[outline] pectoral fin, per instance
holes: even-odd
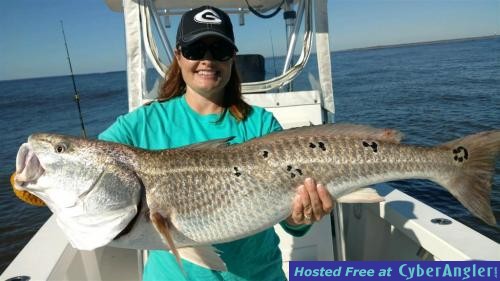
[[[178,251],[183,259],[187,260],[202,267],[213,270],[222,271],[227,271],[226,265],[217,252],[217,249],[211,246],[201,246],[197,247],[193,247],[179,248]]]
[[[371,187],[366,187],[357,190],[353,192],[342,196],[336,199],[337,202],[342,203],[376,203],[384,201],[385,199],[379,195],[375,189]]]
[[[152,212],[150,215],[150,219],[154,226],[165,242],[170,250],[174,255],[181,270],[185,274],[181,260],[182,258],[200,266],[208,269],[220,271],[227,271],[226,265],[217,252],[217,249],[211,246],[186,247],[180,248],[176,248],[173,238],[171,234],[172,230],[172,224],[169,217],[165,217],[157,212]]]
[[[160,213],[156,212],[151,212],[150,217],[151,221],[158,232],[166,243],[168,247],[174,255],[179,266],[181,271],[185,273],[182,264],[180,255],[178,251],[175,246],[171,233],[171,227],[172,225],[169,218],[163,217]]]

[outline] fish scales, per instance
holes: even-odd
[[[172,214],[172,221],[183,234],[196,241],[207,241],[228,232],[228,228],[237,228],[242,236],[247,230],[249,224],[256,223],[247,219],[248,212],[237,211],[243,208],[249,210],[256,221],[267,219],[264,210],[272,210],[271,206],[276,204],[279,199],[279,189],[272,191],[265,186],[263,181],[252,177],[252,166],[248,166],[249,162],[248,155],[230,152],[226,153],[217,153],[217,151],[190,151],[188,158],[186,152],[178,149],[177,153],[172,153],[167,157],[179,159],[169,163],[175,163],[173,167],[163,167],[164,171],[160,181],[155,177],[147,177],[147,171],[143,172],[142,178],[151,178],[152,182],[145,185],[153,187],[151,191],[147,190],[149,207],[153,209],[160,209],[164,206],[171,206],[162,212]],[[256,212],[254,202],[260,202],[261,209]],[[241,175],[236,177],[235,167],[240,167]],[[155,161],[163,166],[168,162]],[[193,170],[193,162],[200,164]],[[206,159],[205,163],[199,159]],[[229,166],[228,163],[235,163]]]
[[[20,148],[16,162],[15,187],[38,195],[56,214],[60,223],[73,245],[80,249],[91,249],[105,245],[115,238],[126,247],[153,249],[172,247],[200,246],[230,241],[245,237],[274,225],[289,215],[297,186],[304,182],[306,176],[326,185],[333,197],[341,199],[364,186],[385,181],[419,178],[436,181],[453,194],[471,212],[489,224],[496,224],[489,202],[495,159],[500,150],[500,131],[483,132],[430,148],[398,144],[402,134],[394,130],[380,129],[357,125],[332,125],[328,124],[278,132],[237,145],[226,145],[229,139],[212,141],[181,148],[159,151],[147,151],[113,143],[49,134],[35,134]],[[173,244],[159,246],[158,241],[166,241],[169,234],[173,237]],[[142,188],[146,200],[139,205]],[[365,202],[358,195],[353,202]],[[127,225],[131,232],[122,233]],[[151,221],[142,219],[148,214]]]
[[[406,178],[424,178],[436,180],[441,173],[448,171],[453,163],[443,149],[436,148],[432,149],[376,141],[330,136],[300,137],[272,140],[266,143],[250,143],[209,150],[173,150],[168,157],[177,161],[156,161],[163,166],[155,170],[162,170],[163,174],[160,181],[155,177],[156,184],[150,183],[159,190],[151,190],[148,200],[150,208],[162,210],[162,206],[170,206],[165,213],[173,216],[172,221],[179,231],[192,240],[202,243],[219,243],[242,237],[249,232],[253,233],[263,230],[288,215],[296,188],[308,176],[326,184],[330,193],[335,197],[341,196],[353,188],[385,181]],[[174,166],[166,167],[164,163],[169,163]]]

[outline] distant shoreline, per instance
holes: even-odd
[[[470,41],[474,40],[491,39],[500,38],[500,35],[487,35],[489,36],[469,37],[465,38],[447,39],[441,40],[427,41],[408,43],[397,44],[387,45],[380,45],[367,47],[355,48],[345,49],[333,51],[334,52],[341,52],[356,51],[373,50],[378,49],[393,48],[413,46],[429,45],[446,43],[459,42]]]
[[[27,80],[46,79],[55,78],[68,77],[68,78],[72,76],[69,74],[65,74],[63,75],[43,76],[37,77],[23,78],[4,80],[0,80],[0,83],[5,82],[15,81],[22,80]],[[126,72],[126,70],[112,70],[110,71],[96,72],[88,73],[84,73],[74,74],[76,78],[76,76],[96,75],[97,74],[108,74],[113,73]]]
[[[453,42],[459,42],[476,40],[500,38],[500,35],[490,35],[486,36],[470,37],[465,38],[447,39],[441,40],[427,41],[408,43],[397,44],[387,45],[381,45],[366,47],[354,48],[330,51],[334,53],[356,51],[377,50],[378,49],[395,48],[413,46],[429,45],[436,44],[448,43]],[[0,80],[0,82],[4,82],[20,80],[38,79],[49,78],[68,77],[71,75],[55,75],[53,76],[46,76],[38,77],[24,78],[4,80]],[[115,70],[99,72],[75,74],[75,76],[83,76],[87,75],[100,74],[120,72],[124,72],[127,70]],[[275,58],[282,58],[285,56],[278,56]],[[270,56],[265,58],[271,58]]]

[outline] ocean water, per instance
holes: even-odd
[[[332,53],[332,61],[337,122],[359,123],[399,129],[405,133],[405,142],[426,145],[435,145],[475,132],[500,128],[500,37],[451,42],[336,52]],[[0,81],[0,129],[1,133],[0,170],[0,270],[2,272],[51,214],[48,209],[30,206],[17,199],[13,193],[9,181],[10,174],[15,170],[15,159],[18,147],[34,132],[54,132],[80,136],[81,130],[70,77],[66,76],[9,81]],[[88,136],[94,137],[112,123],[118,115],[127,112],[126,77],[124,72],[113,72],[75,76],[80,95],[82,112]],[[428,181],[403,181],[390,183],[395,187],[414,196],[500,243],[500,233],[494,228],[486,225],[472,216],[444,189]],[[492,204],[496,218],[500,221],[500,169],[498,164],[492,194]],[[308,69],[297,80],[294,85],[295,90],[307,89],[310,83],[309,74],[315,75],[316,65],[312,56]],[[268,73],[274,72],[274,64],[282,65],[283,58],[266,60]]]

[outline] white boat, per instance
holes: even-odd
[[[500,260],[500,248],[499,244],[448,216],[413,198],[386,185],[377,185],[377,190],[387,198],[385,202],[373,204],[338,204],[331,217],[327,216],[313,227],[306,236],[300,238],[288,236],[279,226],[275,228],[280,236],[284,270],[288,273],[288,262],[294,260]],[[299,0],[293,1],[271,0],[252,0],[253,7],[260,13],[269,13],[282,4],[285,12],[295,11],[296,19],[289,19],[287,42],[288,50],[283,71],[276,77],[262,81],[245,82],[242,88],[249,103],[262,106],[273,112],[282,125],[286,128],[334,121],[335,113],[329,40],[327,0]],[[72,247],[52,216],[36,234],[2,274],[0,280],[140,280],[147,252],[116,248],[108,246],[91,251],[80,251]],[[172,56],[172,47],[163,25],[168,25],[170,17],[178,16],[188,9],[205,4],[213,5],[239,16],[241,24],[250,11],[244,0],[223,1],[149,0],[105,0],[111,9],[124,15],[126,37],[128,93],[129,109],[133,110],[144,102],[154,97],[154,91],[148,91],[146,65],[152,65],[161,78]],[[316,88],[305,91],[291,91],[289,86],[308,62],[314,45],[316,53],[318,74]],[[256,63],[256,73],[262,74],[261,57],[257,55],[243,57]],[[248,66],[254,64],[247,64],[243,76],[259,80]],[[293,55],[296,45],[301,47],[300,56],[293,62]],[[302,37],[298,31],[301,25],[304,31]]]

